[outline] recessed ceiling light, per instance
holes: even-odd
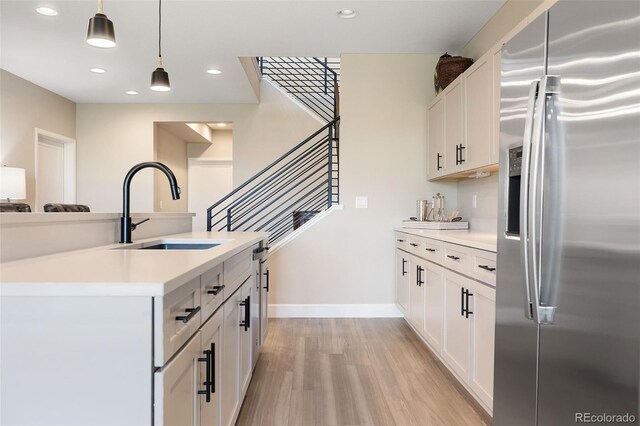
[[[49,16],[54,16],[58,15],[58,12],[55,10],[49,7],[37,7],[36,10],[36,12],[42,15]]]
[[[134,90],[129,90],[125,92],[125,94],[130,95],[137,95],[140,93]]]
[[[207,73],[214,75],[218,75],[222,73],[220,70],[216,69],[209,69],[208,68]]]
[[[215,124],[219,127],[226,127],[227,125],[226,123],[220,122]]]
[[[106,73],[106,70],[104,69],[95,67],[90,69],[91,72],[99,74]]]
[[[344,8],[346,9],[342,9],[337,12],[337,16],[344,19],[348,19],[355,18],[358,14],[357,10],[352,9]]]

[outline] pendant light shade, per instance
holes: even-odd
[[[158,24],[158,61],[157,68],[152,72],[150,89],[154,91],[163,92],[171,91],[168,73],[164,70],[163,66],[161,50],[161,31],[162,13],[161,0],[159,0],[158,17],[159,17]]]
[[[153,71],[151,78],[151,87],[150,85],[151,90],[157,91],[159,92],[170,91],[170,85],[168,73],[164,69],[160,60],[158,67]]]
[[[104,48],[111,48],[116,46],[115,34],[113,22],[107,18],[107,17],[103,12],[102,0],[98,0],[98,11],[94,17],[89,20],[87,35],[87,43],[95,47]]]

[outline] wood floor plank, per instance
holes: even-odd
[[[274,319],[270,321],[268,335],[237,421],[237,425],[307,426],[414,425],[418,426],[433,425],[488,425],[492,421],[488,416],[418,337],[403,319]]]

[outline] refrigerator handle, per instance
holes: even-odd
[[[528,249],[529,231],[528,227],[529,221],[529,191],[531,176],[530,169],[530,165],[532,138],[532,132],[534,117],[534,111],[538,89],[539,81],[533,81],[530,87],[524,129],[521,172],[520,205],[520,235],[521,253],[524,275],[525,317],[529,319],[534,319],[531,293],[530,258]]]
[[[543,216],[544,174],[543,159],[545,146],[545,128],[547,96],[552,96],[558,92],[559,77],[546,75],[541,78],[539,85],[532,131],[530,164],[531,170],[528,207],[529,208],[527,229],[528,237],[526,242],[528,246],[527,250],[529,258],[529,272],[531,287],[531,292],[530,296],[533,302],[533,313],[534,321],[539,324],[548,324],[553,322],[555,307],[551,306],[545,306],[540,299],[542,270],[541,269]]]

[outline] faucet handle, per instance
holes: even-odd
[[[132,223],[131,228],[132,232],[134,230],[136,230],[137,226],[141,224],[150,220],[150,218],[146,218],[141,221],[136,223]]]

